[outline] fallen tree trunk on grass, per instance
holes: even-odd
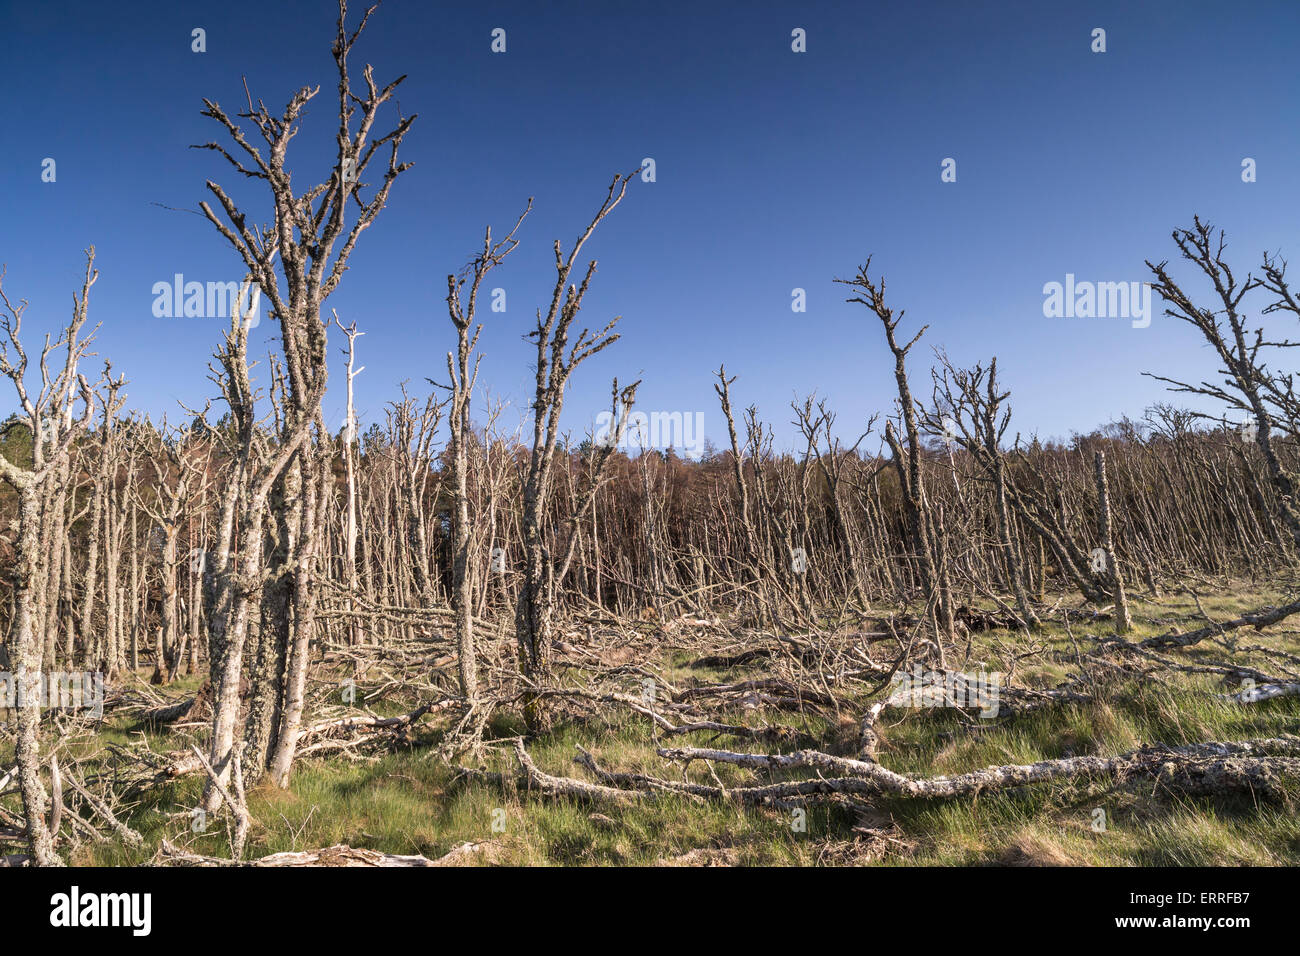
[[[1276,623],[1292,615],[1300,612],[1300,599],[1279,607],[1267,607],[1246,613],[1235,619],[1219,623],[1215,623],[1184,634],[1170,633],[1149,638],[1140,642],[1141,646],[1158,648],[1175,646],[1182,647],[1190,646],[1217,634],[1249,626],[1259,630]]]
[[[618,789],[569,778],[556,777],[545,773],[535,766],[526,750],[521,739],[515,739],[514,746],[516,756],[526,777],[528,787],[548,796],[561,796],[572,797],[583,801],[624,803],[635,802],[645,795],[639,791]]]
[[[1249,687],[1235,694],[1224,695],[1225,699],[1232,700],[1242,704],[1248,704],[1281,697],[1300,696],[1300,683],[1269,683],[1264,685]]]
[[[1237,789],[1270,790],[1276,785],[1278,774],[1300,775],[1300,738],[1284,737],[1231,742],[1211,742],[1175,747],[1158,744],[1140,748],[1112,757],[1084,756],[1047,760],[1025,765],[993,766],[959,775],[921,778],[899,774],[875,763],[834,756],[817,751],[801,751],[787,755],[752,754],[696,748],[660,748],[657,753],[663,758],[688,762],[697,759],[767,770],[808,768],[866,780],[881,794],[926,799],[939,799],[968,796],[1048,781],[1110,778],[1120,782],[1139,777],[1154,777],[1185,792],[1212,792]]]
[[[575,798],[586,802],[629,803],[660,793],[754,805],[837,796],[888,796],[930,800],[968,797],[1051,781],[1112,780],[1116,783],[1153,778],[1165,788],[1191,794],[1211,794],[1238,791],[1266,794],[1275,789],[1281,776],[1300,776],[1300,737],[1281,737],[1227,742],[1210,742],[1174,747],[1158,744],[1138,748],[1113,757],[1083,756],[1040,761],[1032,764],[995,766],[953,776],[918,777],[897,773],[875,763],[808,750],[785,754],[759,754],[700,748],[660,748],[659,757],[688,764],[695,760],[736,765],[756,770],[816,770],[816,778],[734,788],[663,779],[644,774],[611,772],[601,768],[587,751],[576,760],[599,778],[601,785],[540,772],[518,739],[513,744],[528,786],[546,796]]]
[[[396,855],[342,844],[311,851],[277,853],[246,862],[238,862],[227,859],[196,854],[179,848],[164,839],[156,859],[156,865],[165,866],[224,867],[234,866],[263,867],[436,867],[464,865],[473,862],[475,857],[494,845],[486,842],[460,844],[442,857],[430,859],[421,855]]]

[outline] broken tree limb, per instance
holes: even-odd
[[[1181,647],[1191,646],[1217,634],[1249,626],[1259,630],[1276,623],[1300,611],[1300,599],[1278,607],[1267,607],[1247,613],[1233,620],[1217,623],[1182,634],[1169,633],[1148,638],[1140,642],[1141,646],[1155,648],[1176,646]]]
[[[194,708],[198,699],[194,695],[173,703],[159,706],[145,710],[141,715],[141,722],[152,724],[168,724],[186,718]]]
[[[657,790],[675,793],[698,799],[717,796],[720,788],[680,781],[665,780],[644,774],[608,771],[598,765],[591,753],[578,745],[579,756],[574,761],[590,770],[604,784],[622,789],[643,790]]]
[[[214,787],[230,808],[236,819],[236,832],[232,842],[232,858],[237,861],[241,858],[244,845],[251,820],[244,798],[239,752],[235,751],[232,756],[234,774],[232,778],[239,796],[238,800],[231,794],[211,765],[196,746],[193,750]]]
[[[593,802],[630,803],[642,798],[642,793],[593,784],[571,778],[554,777],[539,770],[526,751],[522,739],[516,738],[513,743],[516,755],[526,777],[529,787],[549,796],[562,796]]]
[[[1300,683],[1271,683],[1258,686],[1249,687],[1235,694],[1223,695],[1224,699],[1236,701],[1241,704],[1250,704],[1279,697],[1300,696]]]
[[[662,758],[688,762],[697,759],[767,770],[788,769],[813,769],[866,780],[876,792],[925,799],[953,798],[1054,780],[1111,778],[1120,781],[1136,777],[1157,777],[1178,788],[1198,793],[1232,789],[1270,790],[1279,774],[1300,774],[1300,738],[1284,737],[1231,742],[1210,742],[1171,748],[1160,744],[1139,748],[1114,757],[1084,756],[1041,761],[1026,765],[993,766],[959,775],[922,778],[899,774],[874,763],[805,750],[786,755],[751,754],[696,748],[665,748],[657,751]]]
[[[51,808],[49,829],[51,837],[57,837],[59,832],[63,809],[63,797],[62,778],[58,764],[57,755],[52,755],[50,763],[51,779]]]
[[[352,715],[319,721],[304,729],[299,737],[298,756],[305,756],[321,749],[331,749],[327,743],[349,735],[361,735],[353,743],[364,742],[385,735],[401,735],[427,713],[449,709],[459,702],[453,697],[441,701],[426,703],[407,713],[387,718],[369,714]]]
[[[645,774],[608,771],[597,765],[589,753],[579,748],[581,754],[575,761],[589,769],[605,783],[632,790],[644,792],[672,793],[694,799],[708,799],[733,802],[742,805],[781,804],[787,800],[804,801],[811,797],[828,796],[833,797],[877,792],[870,780],[858,777],[822,778],[755,786],[727,787],[661,779]]]
[[[106,804],[90,792],[77,781],[70,772],[67,777],[68,785],[84,799],[94,812],[106,822],[123,841],[127,845],[134,848],[142,845],[143,839],[140,833],[122,823],[112,812]]]
[[[275,853],[255,860],[242,862],[191,853],[163,840],[155,865],[168,866],[222,867],[236,866],[259,867],[437,867],[464,865],[473,861],[475,856],[486,851],[495,844],[486,842],[460,844],[438,859],[430,859],[421,855],[406,855],[390,854],[363,848],[356,848],[342,844],[311,851]]]
[[[932,670],[924,673],[922,682],[908,685],[870,707],[861,722],[859,734],[859,750],[861,759],[874,761],[879,744],[879,736],[874,727],[885,710],[895,708],[930,708],[941,707],[976,713],[985,718],[1014,716],[1059,703],[1087,703],[1091,697],[1064,687],[1040,690],[987,684],[962,673],[948,670]]]

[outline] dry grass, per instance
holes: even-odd
[[[358,762],[338,758],[302,760],[287,792],[260,786],[250,791],[250,856],[343,843],[397,853],[437,856],[464,841],[490,841],[492,850],[477,862],[517,865],[1300,865],[1299,783],[1284,779],[1272,794],[1192,798],[1150,785],[1053,784],[960,800],[926,802],[882,797],[867,805],[810,806],[801,832],[791,811],[695,802],[671,794],[627,806],[589,806],[518,790],[512,785],[517,766],[508,746],[488,746],[481,767],[506,773],[507,785],[463,778],[431,755],[446,725],[429,718],[408,748]],[[930,775],[1081,754],[1110,754],[1153,742],[1175,744],[1300,733],[1300,698],[1283,698],[1243,707],[1218,698],[1225,689],[1214,676],[1165,673],[1110,682],[1095,702],[1054,706],[1019,716],[983,721],[942,709],[891,711],[882,723],[881,762],[895,770]],[[677,778],[679,771],[654,753],[663,743],[645,718],[624,709],[558,716],[550,730],[527,741],[537,765],[550,774],[590,779],[572,760],[582,745],[606,768]],[[115,843],[82,845],[72,857],[79,864],[134,864],[151,858],[163,837],[197,852],[223,856],[228,850],[227,820],[212,820],[204,833],[191,830],[183,814],[197,802],[201,781],[192,776],[154,790],[129,810],[129,822],[146,836],[146,847],[133,853]],[[764,720],[794,726],[828,752],[852,754],[865,698],[848,685],[836,689],[852,706],[840,715],[796,714],[744,707],[712,714],[715,719],[754,724]],[[648,662],[676,686],[763,676],[773,664],[762,661],[729,670],[691,668],[695,652],[665,639]],[[1074,645],[1058,622],[1046,634],[1042,653],[1021,663],[1015,677],[1019,686],[1051,686],[1073,669]],[[1267,668],[1267,657],[1239,647],[1258,644],[1285,653],[1300,654],[1300,638],[1283,624],[1271,632],[1240,637],[1237,652],[1208,641],[1182,654],[1184,660],[1233,660]],[[1139,637],[1164,630],[1172,621],[1187,630],[1198,625],[1194,600],[1183,595],[1134,604]],[[1203,595],[1202,607],[1216,618],[1280,598],[1277,593],[1226,591]],[[991,632],[975,636],[970,660],[995,660],[1000,649],[1023,639],[1019,635]],[[671,744],[758,750],[764,745],[696,733]],[[724,785],[760,782],[763,775],[729,766],[713,768]],[[515,716],[502,713],[493,721],[488,737],[506,738],[525,732]],[[140,729],[118,723],[107,729],[119,741],[140,741]],[[182,744],[180,737],[150,740],[156,751]],[[712,783],[708,770],[696,763],[691,779]],[[1076,642],[1099,629],[1072,625]]]

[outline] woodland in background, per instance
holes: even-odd
[[[557,592],[562,613],[665,620],[674,616],[726,614],[740,625],[807,628],[850,614],[910,607],[922,590],[921,570],[909,536],[897,476],[887,459],[824,444],[825,405],[799,405],[795,416],[819,429],[806,454],[773,454],[769,431],[750,415],[739,461],[751,531],[746,530],[732,451],[712,451],[696,462],[665,451],[612,456],[586,518],[574,525],[574,502],[590,484],[591,442],[557,452],[556,492],[545,517],[548,552],[565,552],[576,534],[575,557]],[[1189,413],[1162,406],[1141,422],[1125,421],[1062,446],[1032,441],[1003,452],[1010,550],[1001,538],[998,495],[973,454],[937,439],[920,456],[941,573],[952,593],[957,621],[987,599],[1007,599],[1000,614],[1017,628],[1029,622],[1014,601],[1019,586],[1035,606],[1064,588],[1103,607],[1113,603],[1108,576],[1091,567],[1099,520],[1095,458],[1104,453],[1117,560],[1151,591],[1189,577],[1235,575],[1263,581],[1297,559],[1262,458],[1236,429],[1197,429]],[[165,431],[142,419],[120,418],[89,430],[72,446],[68,479],[48,527],[48,595],[40,625],[43,670],[148,670],[157,684],[183,673],[205,673],[210,661],[206,601],[222,480],[232,469],[220,432],[227,422]],[[449,624],[455,553],[443,402],[411,399],[396,403],[348,449],[340,437],[331,438],[322,533],[321,648],[412,637]],[[484,518],[471,526],[468,564],[474,571],[470,607],[478,620],[513,612],[519,592],[520,474],[529,452],[516,435],[499,435],[477,429],[467,453],[471,512]],[[0,517],[11,532],[0,544],[5,580],[0,629],[12,633],[15,592],[12,579],[18,498],[6,487]],[[31,462],[31,434],[14,416],[0,427],[0,454],[21,465]],[[348,467],[353,468],[356,500],[355,587],[348,557]],[[790,552],[805,549],[806,572],[795,572]],[[1278,453],[1294,461],[1290,441]]]
[[[1288,345],[1254,331],[1243,304],[1286,320],[1300,317],[1279,258],[1241,279],[1226,262],[1223,236],[1199,220],[1172,235],[1182,263],[1211,290],[1205,307],[1160,263],[1147,263],[1168,315],[1198,331],[1223,364],[1221,383],[1168,382],[1172,389],[1214,399],[1222,410],[1208,416],[1165,404],[1060,446],[1018,434],[997,363],[958,368],[939,350],[930,369],[911,352],[926,330],[905,329],[869,262],[843,286],[864,312],[863,349],[881,335],[894,358],[898,401],[882,422],[844,423],[815,395],[789,409],[802,440],[794,453],[774,451],[771,422],[744,404],[744,380],[717,370],[717,441],[698,462],[664,451],[621,451],[637,385],[611,386],[612,442],[560,430],[566,383],[582,361],[617,341],[616,319],[593,331],[575,324],[596,266],[578,258],[600,222],[620,205],[634,174],[615,176],[575,242],[555,244],[556,281],[536,313],[537,388],[524,423],[475,407],[479,287],[516,247],[532,201],[503,239],[488,231],[466,270],[448,277],[449,354],[430,363],[430,393],[406,393],[362,433],[353,418],[352,385],[364,359],[363,318],[346,326],[326,308],[355,245],[406,168],[397,151],[415,116],[379,121],[396,88],[348,65],[366,18],[349,34],[342,3],[333,53],[339,79],[338,154],[321,184],[296,192],[285,167],[292,135],[319,87],[300,90],[279,115],[252,99],[233,116],[208,99],[203,112],[224,136],[202,147],[269,193],[267,209],[243,210],[214,179],[200,208],[259,289],[280,331],[259,385],[248,350],[252,317],[236,310],[209,367],[219,399],[181,413],[181,427],[129,412],[111,365],[90,380],[92,249],[70,323],[29,357],[22,302],[3,296],[0,359],[19,409],[0,426],[0,668],[28,681],[43,672],[104,671],[109,709],[134,707],[148,725],[198,721],[203,745],[167,755],[135,752],[135,775],[61,767],[49,749],[72,718],[20,707],[3,726],[15,754],[12,772],[0,765],[0,796],[15,781],[23,815],[0,811],[6,836],[27,846],[12,862],[61,863],[58,841],[102,833],[137,841],[120,808],[144,788],[194,773],[207,779],[203,809],[233,818],[232,858],[240,859],[249,826],[246,786],[288,787],[296,760],[404,741],[426,714],[449,720],[436,751],[447,762],[477,758],[492,741],[493,715],[514,710],[535,736],[581,707],[629,708],[667,735],[698,732],[771,743],[782,734],[707,710],[749,695],[779,710],[842,705],[849,687],[863,700],[855,754],[666,748],[661,757],[768,768],[817,768],[816,778],[736,789],[605,770],[586,757],[594,782],[545,774],[512,737],[523,781],[544,795],[612,803],[664,792],[776,805],[885,792],[931,799],[1074,776],[1163,774],[1197,787],[1261,786],[1300,763],[1300,743],[1288,736],[995,767],[962,777],[917,777],[888,771],[876,760],[878,714],[901,701],[880,691],[917,663],[951,686],[976,633],[999,629],[1020,635],[1026,655],[1049,619],[1083,615],[1111,633],[1077,656],[1080,672],[1054,689],[1002,688],[1007,713],[1090,698],[1085,659],[1189,667],[1168,654],[1246,626],[1265,628],[1300,610],[1300,601],[1131,642],[1130,590],[1155,595],[1213,575],[1268,581],[1295,571],[1300,542],[1294,487],[1300,406],[1289,375],[1271,365]],[[607,658],[608,636],[628,622],[777,637],[792,672],[639,698],[638,681],[662,679],[646,661]],[[1278,651],[1269,670],[1228,662],[1195,665],[1248,684],[1240,704],[1300,693],[1296,656]],[[323,416],[331,329],[343,335],[349,420],[333,435]],[[401,691],[412,706],[391,716],[326,712],[341,688],[361,686],[366,700]],[[141,678],[160,686],[195,675],[200,690],[177,701],[141,703]],[[718,657],[735,667],[775,653],[759,640]]]

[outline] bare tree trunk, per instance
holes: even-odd
[[[137,673],[139,668],[139,632],[143,624],[140,611],[140,588],[139,543],[137,521],[137,509],[132,502],[130,525],[131,548],[130,577],[131,617],[130,666],[133,675]]]
[[[952,601],[941,579],[941,569],[936,567],[930,539],[930,522],[926,514],[927,502],[922,469],[920,439],[917,423],[917,406],[910,390],[905,365],[906,354],[927,330],[925,326],[905,345],[898,344],[894,334],[902,315],[895,318],[893,310],[885,305],[883,281],[878,284],[868,275],[869,259],[854,280],[838,280],[858,290],[858,294],[847,300],[867,306],[882,322],[889,348],[895,359],[895,375],[906,448],[900,441],[891,422],[886,422],[885,439],[890,448],[902,492],[904,513],[915,554],[927,605],[936,609],[941,633],[936,636],[941,662],[943,658],[943,641],[955,639]]]
[[[301,728],[305,704],[306,678],[311,642],[315,638],[317,590],[313,584],[320,551],[319,509],[324,471],[319,450],[308,449],[304,454],[306,476],[301,494],[298,559],[294,571],[292,640],[287,658],[282,717],[277,733],[270,768],[271,780],[280,788],[287,788]]]
[[[348,591],[348,642],[355,647],[363,641],[360,620],[356,613],[356,596],[360,586],[357,569],[357,542],[358,538],[356,466],[357,432],[354,398],[354,380],[365,368],[356,368],[356,339],[366,333],[358,332],[354,321],[349,327],[344,327],[335,313],[335,322],[348,338],[346,376],[346,419],[343,454],[346,486],[345,527],[345,569]]]
[[[91,338],[79,338],[87,317],[89,290],[96,280],[93,247],[88,249],[85,278],[80,295],[74,298],[73,316],[57,340],[47,335],[39,359],[40,393],[32,398],[27,389],[28,358],[19,338],[26,301],[14,305],[0,288],[0,330],[8,340],[0,344],[0,373],[9,379],[15,391],[19,410],[33,437],[31,469],[20,468],[0,453],[0,476],[18,492],[19,508],[13,588],[15,616],[11,640],[19,694],[15,754],[28,841],[33,859],[40,866],[61,865],[45,815],[45,791],[40,779],[40,713],[43,648],[36,621],[42,617],[57,629],[57,615],[53,606],[41,607],[42,595],[51,595],[46,578],[59,578],[58,567],[41,569],[42,529],[50,527],[49,516],[41,511],[52,502],[59,510],[58,525],[63,527],[63,492],[74,441],[85,433],[95,409],[95,390],[76,369],[88,352]],[[74,403],[79,399],[84,407],[80,419],[73,420]],[[61,370],[52,359],[60,348],[65,352]]]
[[[523,575],[516,611],[515,625],[521,668],[530,678],[546,670],[549,661],[553,612],[555,608],[554,568],[544,540],[542,522],[551,502],[555,451],[565,387],[571,374],[582,361],[617,341],[616,318],[594,335],[584,328],[570,350],[568,336],[595,271],[595,260],[590,263],[580,284],[569,285],[578,255],[598,224],[622,201],[632,174],[615,177],[597,213],[565,258],[556,242],[557,279],[546,315],[539,312],[536,329],[530,334],[537,346],[536,387],[533,408],[533,441],[523,485],[522,519]],[[528,713],[536,716],[535,706]]]
[[[469,449],[474,439],[471,428],[470,408],[481,356],[475,359],[471,372],[470,362],[482,325],[475,326],[479,290],[484,279],[518,244],[515,234],[531,210],[532,199],[505,238],[494,244],[490,227],[486,230],[482,250],[460,277],[447,275],[449,316],[457,333],[457,350],[446,355],[451,397],[449,449],[452,473],[452,505],[451,524],[452,546],[452,602],[455,614],[458,672],[461,693],[472,706],[477,696],[477,662],[473,628],[473,605],[474,575],[470,563],[471,534],[469,508]],[[468,296],[461,293],[468,280]]]
[[[1105,453],[1099,449],[1094,455],[1095,473],[1098,497],[1098,529],[1102,547],[1107,557],[1109,575],[1113,588],[1116,628],[1118,634],[1130,633],[1133,627],[1124,584],[1122,570],[1115,554],[1108,480],[1106,470]]]
[[[16,758],[28,840],[33,860],[40,866],[63,865],[54,849],[53,840],[45,819],[46,794],[39,775],[40,759],[39,729],[40,719],[41,650],[33,628],[33,610],[40,513],[38,486],[31,481],[20,487],[18,564],[15,570],[16,607],[14,647],[19,693],[24,699],[20,701],[17,719]]]

